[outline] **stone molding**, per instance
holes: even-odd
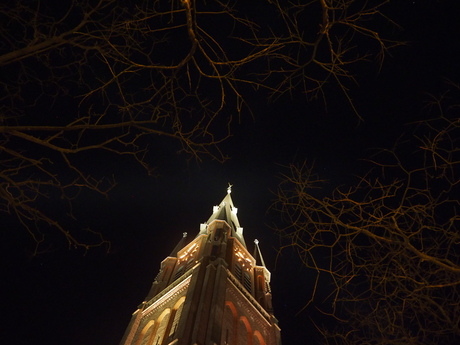
[[[251,303],[247,303],[249,302],[245,295],[241,294],[241,291],[230,281],[231,286],[227,287],[227,293],[230,293],[235,299],[238,307],[242,308],[247,316],[252,322],[256,322],[261,328],[263,332],[264,336],[267,336],[268,330],[271,326],[270,319],[261,314],[259,310]]]
[[[268,321],[270,320],[270,315],[256,300],[237,279],[227,268],[228,280],[234,285],[236,289],[240,291],[261,315],[263,317]]]
[[[146,303],[144,310],[147,309],[153,304],[167,294],[173,289],[177,286],[178,286],[188,278],[190,278],[190,277],[194,271],[200,264],[200,262],[199,262],[187,271],[179,278],[175,281],[170,284],[161,291],[151,299],[148,301]]]
[[[173,300],[179,298],[177,297],[182,297],[182,293],[188,288],[191,280],[191,274],[190,274],[182,280],[176,285],[168,289],[158,298],[156,298],[158,295],[153,298],[145,308],[142,313],[144,317],[150,315],[158,309],[162,309],[165,305],[169,303]]]

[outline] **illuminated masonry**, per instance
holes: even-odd
[[[231,199],[229,186],[227,195],[219,205],[214,207],[213,213],[207,222],[201,225],[199,234],[187,245],[186,233],[171,254],[161,264],[160,270],[146,299],[134,313],[120,345],[281,345],[280,330],[272,311],[270,284],[270,272],[266,269],[256,239],[254,255],[249,254],[243,236],[243,229],[239,226],[237,211]]]

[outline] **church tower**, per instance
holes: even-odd
[[[231,198],[231,186],[219,206],[214,206],[212,215],[206,223],[201,224],[199,234],[192,240],[187,242],[187,233],[184,233],[181,240],[168,257],[161,262],[160,269],[145,300],[134,313],[120,345],[281,345],[280,330],[272,309],[270,283],[270,273],[265,266],[257,240],[253,241],[256,245],[253,256],[248,251],[237,216],[237,211]]]

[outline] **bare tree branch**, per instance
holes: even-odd
[[[393,150],[383,150],[370,161],[376,167],[350,187],[338,187],[330,197],[314,190],[324,183],[314,175],[312,167],[305,164],[299,167],[292,165],[282,179],[274,208],[280,211],[285,225],[274,227],[285,241],[285,247],[294,247],[305,265],[321,275],[326,275],[333,285],[328,300],[322,304],[324,313],[336,319],[340,329],[327,328],[323,330],[327,343],[354,344],[427,344],[456,343],[460,338],[459,318],[460,312],[457,301],[460,296],[460,212],[459,191],[460,153],[459,147],[460,129],[458,105],[447,100],[445,95],[431,102],[431,114],[436,111],[435,119],[418,123],[412,139],[398,144]],[[457,85],[447,95],[455,99],[460,91]],[[312,296],[310,302],[316,302],[316,296]]]
[[[2,210],[13,213],[31,233],[41,221],[67,234],[61,226],[37,206],[39,199],[58,191],[61,198],[69,200],[68,191],[76,187],[89,189],[105,195],[114,185],[106,179],[94,177],[74,160],[81,155],[97,151],[130,156],[150,171],[155,152],[147,152],[147,145],[162,140],[200,161],[205,155],[221,162],[227,158],[218,145],[231,135],[230,124],[244,112],[252,113],[249,104],[252,90],[261,90],[272,99],[299,91],[307,95],[326,94],[327,84],[336,84],[347,96],[349,80],[354,83],[355,78],[349,68],[375,55],[381,60],[387,49],[399,43],[384,40],[370,23],[387,20],[380,10],[388,1],[323,0],[286,2],[277,0],[263,2],[182,0],[137,2],[108,0],[87,0],[51,4],[37,1],[8,1],[0,6],[0,85],[3,91],[0,95],[0,184]],[[66,235],[70,245],[83,246],[74,236]]]

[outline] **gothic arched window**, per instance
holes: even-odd
[[[264,345],[266,344],[263,337],[259,331],[255,331],[254,334],[254,341],[253,345]]]
[[[153,344],[158,345],[156,344],[161,345],[165,336],[165,332],[167,327],[169,323],[170,317],[171,312],[169,308],[165,310],[164,310],[162,314],[160,316],[157,321],[157,325],[155,333],[154,333],[152,338],[153,342],[148,343],[148,345]]]
[[[136,345],[143,345],[148,344],[151,337],[152,337],[155,323],[153,320],[151,320],[145,325],[140,333],[137,338]]]
[[[168,341],[168,343],[173,340],[176,336],[177,328],[178,327],[183,308],[185,299],[185,295],[184,297],[181,297],[174,307],[171,316],[171,323]]]
[[[248,320],[245,316],[241,316],[240,319],[238,327],[237,336],[238,342],[237,340],[237,345],[253,345],[253,341],[252,330],[250,324]]]
[[[236,338],[237,332],[237,313],[236,309],[234,305],[231,301],[226,301],[224,312],[222,328],[222,335],[221,344],[226,345],[235,345]]]

